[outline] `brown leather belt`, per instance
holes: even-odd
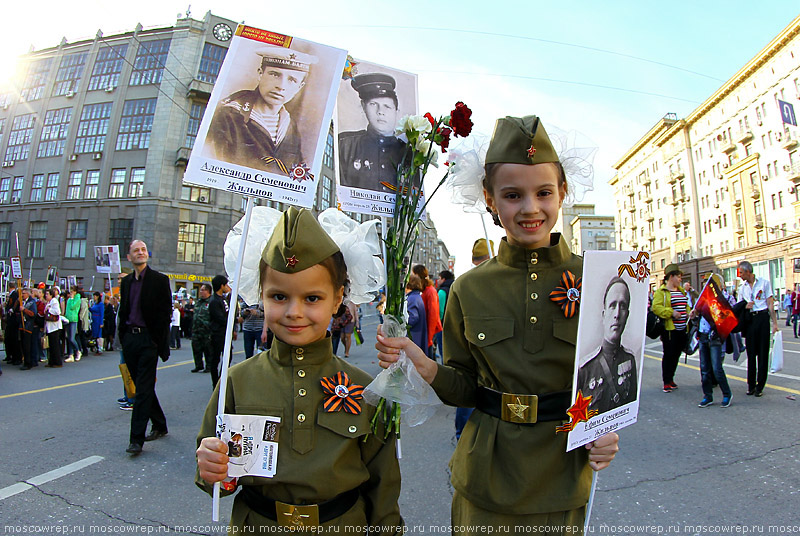
[[[571,391],[564,391],[549,393],[542,395],[531,395],[504,393],[482,386],[477,390],[476,409],[507,422],[523,425],[533,425],[538,422],[549,421],[564,421],[570,419],[566,412],[570,406],[571,398]]]
[[[354,506],[360,494],[357,488],[343,493],[329,500],[318,504],[304,505],[295,505],[273,500],[261,494],[255,486],[244,486],[238,494],[249,508],[263,517],[276,521],[281,526],[295,527],[316,526],[341,516]]]

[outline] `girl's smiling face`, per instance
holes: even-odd
[[[291,274],[286,274],[273,269],[267,269],[262,286],[263,290],[262,297],[265,309],[265,319],[270,330],[284,343],[295,346],[304,346],[323,339],[326,335],[331,318],[341,305],[343,297],[343,288],[335,289],[329,272],[324,266],[317,264],[299,272]]]
[[[509,244],[528,249],[550,246],[550,233],[558,218],[560,209],[566,194],[566,187],[561,182],[560,174],[556,165],[549,163],[530,165],[510,163],[498,165],[494,170],[490,181],[491,191],[484,190],[487,206],[497,214],[506,232]]]

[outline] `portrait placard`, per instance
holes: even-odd
[[[58,270],[56,266],[50,265],[48,268],[46,277],[45,282],[48,287],[55,285],[58,278]]]
[[[22,272],[21,257],[13,257],[10,259],[11,263],[11,267],[12,277],[15,279],[20,279],[23,277]]]
[[[337,202],[341,210],[384,216],[392,216],[397,189],[397,167],[406,157],[406,142],[395,136],[395,129],[401,117],[418,114],[417,75],[361,60],[352,60],[350,72],[342,77],[339,88],[336,119],[337,134]]]
[[[571,450],[590,442],[603,435],[635,423],[638,415],[640,385],[644,351],[647,303],[649,287],[650,259],[648,252],[600,251],[587,251],[584,256],[583,277],[580,286],[580,310],[572,395],[573,406],[568,410],[571,421],[560,430],[568,432],[567,451]]]
[[[210,97],[183,179],[185,183],[306,207],[313,204],[337,91],[346,56],[346,51],[311,42],[239,24]]]
[[[96,272],[105,274],[116,273],[121,273],[121,265],[118,245],[111,245],[107,246],[94,246]]]

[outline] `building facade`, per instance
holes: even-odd
[[[617,242],[620,249],[646,249],[652,253],[652,284],[663,278],[663,267],[672,262],[677,262],[694,286],[699,286],[705,274],[719,272],[732,289],[736,284],[736,264],[743,259],[752,262],[758,276],[769,278],[778,295],[800,280],[793,272],[794,257],[800,258],[800,156],[797,151],[800,132],[795,124],[790,124],[800,100],[800,20],[799,16],[690,115],[679,120],[675,114],[667,114],[614,164],[617,173],[609,182],[614,188],[617,217]]]
[[[614,250],[616,247],[616,237],[615,220],[614,216],[606,216],[591,214],[581,214],[574,217],[571,222],[571,236],[570,249],[574,254],[581,255],[586,251],[591,250]]]
[[[95,271],[93,246],[119,245],[123,261],[130,239],[144,239],[152,253],[151,266],[169,275],[174,289],[192,288],[224,271],[221,248],[229,230],[244,214],[244,199],[238,195],[181,183],[199,125],[237,23],[208,13],[200,20],[179,17],[174,26],[146,29],[139,25],[134,31],[110,36],[98,32],[94,39],[70,43],[63,41],[57,47],[29,53],[21,59],[14,86],[0,93],[0,260],[17,255],[17,236],[26,276],[30,267],[35,280],[42,280],[49,266],[57,266],[60,276],[74,275],[84,288],[104,289],[109,281]],[[328,137],[315,207],[316,212],[336,205],[333,129]]]

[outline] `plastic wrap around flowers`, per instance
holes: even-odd
[[[483,192],[483,180],[485,176],[484,164],[490,140],[484,135],[473,133],[470,137],[451,149],[448,164],[450,168],[446,187],[451,193],[451,202],[461,205],[466,212],[484,213],[486,208]],[[586,193],[593,190],[593,161],[598,149],[587,137],[574,130],[565,131],[548,124],[545,129],[564,169],[568,184],[568,193],[564,201],[566,207],[582,201]]]
[[[322,227],[337,244],[343,255],[348,268],[348,277],[350,281],[349,299],[357,304],[369,302],[385,283],[385,274],[383,264],[377,256],[381,253],[380,240],[375,227],[379,220],[372,220],[359,224],[337,209],[332,208],[323,212],[318,218]],[[239,294],[249,306],[260,302],[259,289],[259,267],[262,254],[282,213],[274,208],[257,206],[253,208],[241,270]],[[239,247],[244,225],[244,216],[229,232],[224,245],[224,266],[229,278],[233,279]]]
[[[382,288],[386,281],[384,265],[378,256],[381,252],[380,240],[376,227],[379,220],[369,220],[360,224],[348,217],[342,212],[335,208],[328,208],[319,215],[318,220],[323,228],[339,247],[343,254],[345,262],[348,268],[348,276],[350,283],[348,299],[356,304],[366,303],[373,300],[376,293]]]

